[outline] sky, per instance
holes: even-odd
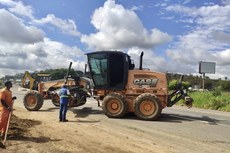
[[[27,71],[33,72],[47,69],[68,68],[70,62],[73,62],[72,68],[83,71],[87,60],[86,53],[104,50],[113,50],[122,51],[130,55],[134,60],[137,69],[139,65],[139,56],[142,51],[144,52],[143,63],[143,67],[155,71],[176,73],[198,75],[198,67],[200,61],[216,63],[215,74],[205,74],[211,78],[230,78],[230,0],[159,0],[52,0],[0,0],[0,77],[7,75],[13,75]]]

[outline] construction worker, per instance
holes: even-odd
[[[11,87],[12,89],[12,85],[11,81],[8,81],[4,83],[5,87],[0,93],[0,126],[1,138],[3,139],[5,135],[6,130],[9,117],[9,115],[13,108],[12,109],[13,105],[13,100],[17,99],[15,98],[17,97],[12,97],[12,93],[10,89]]]
[[[64,84],[60,90],[59,89],[58,94],[60,97],[60,105],[59,120],[61,122],[68,122],[67,118],[66,120],[66,115],[68,104],[68,98],[70,95],[70,93],[66,85]]]

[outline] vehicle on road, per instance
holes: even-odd
[[[170,107],[182,99],[184,100],[188,107],[191,107],[193,99],[187,95],[186,91],[182,85],[182,76],[179,82],[176,90],[170,93],[168,89],[168,83],[166,73],[156,72],[151,71],[147,69],[142,69],[143,52],[141,53],[140,58],[140,64],[139,69],[135,69],[134,63],[130,56],[125,53],[117,51],[100,51],[87,54],[90,73],[94,84],[94,89],[93,93],[98,103],[99,106],[102,101],[102,107],[103,111],[108,117],[113,118],[119,118],[124,116],[128,112],[134,112],[138,118],[145,120],[156,120],[159,116],[165,107]]]
[[[80,106],[85,104],[87,100],[88,99],[86,98],[91,96],[90,91],[90,81],[85,78],[78,77],[73,79],[74,78],[69,78],[69,74],[72,64],[72,62],[71,62],[68,69],[67,74],[64,79],[49,81],[51,80],[46,78],[46,77],[50,77],[48,74],[44,75],[39,74],[38,76],[42,76],[44,78],[39,80],[34,78],[26,71],[24,76],[22,80],[22,87],[26,87],[26,82],[29,82],[27,86],[30,90],[29,92],[24,95],[23,101],[25,108],[30,111],[36,111],[40,109],[42,107],[44,100],[52,100],[52,102],[55,106],[59,106],[59,97],[57,93],[57,92],[65,83],[70,91],[71,96],[69,98],[69,107],[75,107]]]

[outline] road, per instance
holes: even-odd
[[[35,144],[33,142],[29,142],[29,147],[23,144],[28,150],[17,150],[17,152],[54,152],[74,152],[139,152],[157,152],[192,153],[197,152],[201,153],[224,152],[230,152],[230,113],[210,110],[206,110],[194,108],[187,109],[186,107],[180,107],[176,106],[164,109],[160,118],[156,121],[144,121],[140,120],[132,114],[127,115],[121,119],[111,119],[106,117],[103,113],[100,107],[97,106],[97,102],[93,99],[89,98],[86,104],[80,107],[69,109],[67,116],[70,122],[66,123],[58,123],[58,109],[49,101],[45,101],[43,106],[40,111],[32,112],[25,110],[22,101],[25,91],[18,90],[17,86],[13,88],[13,92],[18,98],[15,103],[15,113],[18,117],[27,118],[38,120],[44,122],[35,129],[31,128],[31,133],[40,137],[49,137],[49,140],[59,140],[55,142],[47,142],[39,147],[39,143]],[[13,142],[12,142],[10,151],[14,151]],[[69,142],[68,145],[63,144],[63,140]],[[35,150],[34,147],[40,148]],[[62,131],[67,131],[66,134]]]

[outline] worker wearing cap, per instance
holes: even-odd
[[[61,89],[58,91],[58,95],[60,96],[60,105],[59,120],[61,122],[68,122],[67,118],[66,120],[66,115],[68,104],[68,98],[70,94],[70,93],[66,85],[63,85]]]
[[[6,131],[8,119],[9,119],[9,113],[12,111],[13,101],[15,99],[17,98],[15,97],[12,98],[12,93],[10,89],[11,87],[12,89],[12,83],[9,81],[8,81],[4,84],[5,86],[5,87],[0,93],[0,126],[1,138],[3,139],[4,136]]]

